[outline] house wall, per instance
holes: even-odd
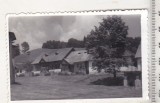
[[[137,67],[140,72],[142,69],[142,67],[141,58],[137,58]]]
[[[92,70],[92,65],[93,61],[89,61],[88,64],[89,62],[89,74],[92,73],[93,69]]]
[[[77,62],[79,63],[74,63],[74,72],[77,73],[81,73],[79,72],[83,73],[86,73],[86,69],[87,69],[85,65],[85,62]]]
[[[93,61],[89,61],[89,74],[96,74],[97,72],[97,70],[94,70],[93,67]]]

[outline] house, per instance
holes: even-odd
[[[68,71],[74,73],[90,74],[89,73],[89,72],[92,68],[92,61],[93,63],[92,59],[92,55],[87,53],[87,50],[77,50],[79,51],[74,51],[69,54],[64,60],[63,58],[63,61],[61,65],[61,70],[64,71]]]
[[[38,56],[32,63],[34,67],[34,70],[42,70],[42,72],[44,68],[46,70],[53,69],[60,69],[60,65],[63,59],[65,59],[73,50],[74,52],[74,48],[65,48],[61,49],[53,49],[52,52],[48,53],[45,53],[45,52]]]
[[[135,57],[137,61],[137,67],[140,72],[142,67],[141,54],[141,46],[140,44],[135,55]]]

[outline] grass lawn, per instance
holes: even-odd
[[[142,88],[136,89],[132,87],[114,86],[93,85],[90,84],[90,82],[98,79],[101,78],[107,77],[106,73],[105,75],[101,75],[97,76],[95,75],[89,76],[85,75],[65,76],[56,75],[52,77],[51,76],[47,76],[29,77],[20,77],[16,78],[16,82],[20,83],[22,85],[19,85],[15,84],[11,85],[11,100],[42,100],[51,99],[49,100],[56,99],[82,99],[101,98],[115,98],[134,97],[141,97],[142,95]]]

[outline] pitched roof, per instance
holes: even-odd
[[[72,48],[64,48],[62,49],[51,49],[53,50],[49,53],[46,52],[45,54],[45,52],[40,54],[32,63],[33,64],[38,64],[42,59],[46,62],[50,62],[63,60],[71,51],[72,50],[74,49]]]
[[[73,49],[74,48],[65,48],[61,49],[58,49],[50,54],[48,57],[44,58],[46,62],[50,62],[63,60]]]
[[[52,49],[48,49],[40,48],[38,49],[31,50],[29,56],[27,53],[21,54],[19,55],[14,58],[16,64],[17,63],[23,63],[32,62],[39,56],[44,53],[50,53],[56,50]]]
[[[50,54],[48,53],[40,53],[42,54],[38,56],[31,64],[38,64],[42,59],[45,60],[45,58]]]
[[[140,58],[141,56],[141,46],[140,44],[135,55],[135,58]]]
[[[87,53],[87,50],[81,50],[77,51],[74,51],[70,53],[67,57],[67,58],[64,59],[69,63],[72,64],[76,62],[79,62],[88,61],[92,59],[92,55]]]

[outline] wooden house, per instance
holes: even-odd
[[[45,53],[45,52],[38,56],[32,63],[34,66],[34,70],[38,70],[43,71],[43,69],[48,69],[46,70],[53,69],[60,69],[60,67],[62,60],[66,58],[73,50],[74,52],[74,48],[64,48],[62,49],[53,49],[52,52],[49,53]]]
[[[63,61],[61,65],[62,72],[63,71],[68,71],[74,73],[85,74],[89,74],[89,72],[92,68],[92,55],[87,53],[87,50],[80,50],[78,51],[74,51],[69,54]]]

